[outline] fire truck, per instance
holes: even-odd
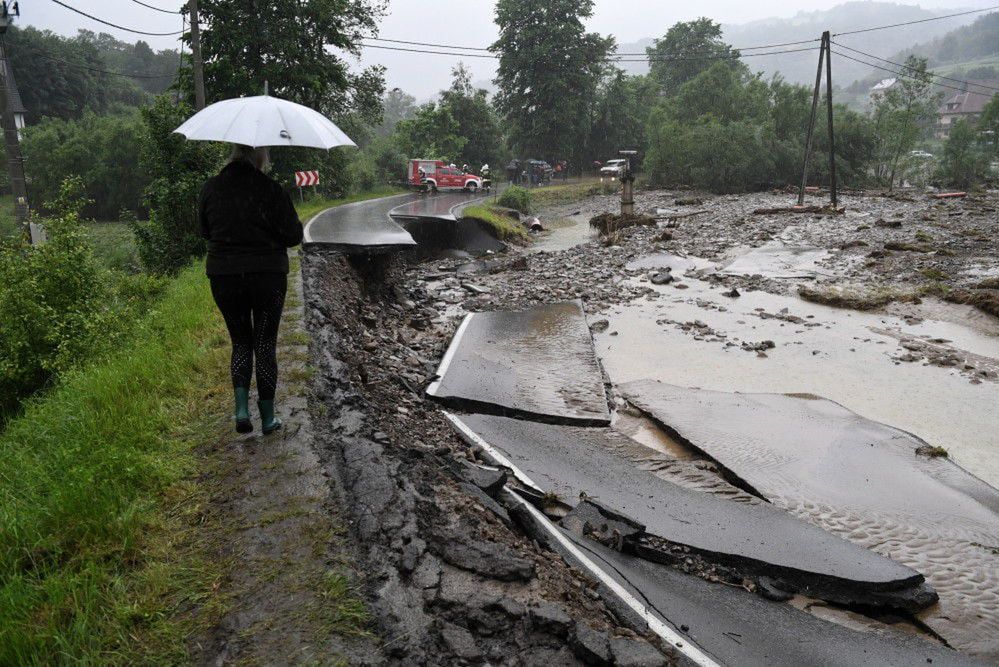
[[[449,166],[442,161],[436,160],[412,159],[409,164],[408,175],[408,185],[427,191],[434,192],[445,189],[459,189],[471,192],[475,192],[483,187],[482,178],[474,174],[466,173],[460,169]]]

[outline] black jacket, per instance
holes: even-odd
[[[220,173],[206,182],[200,195],[199,216],[202,237],[208,240],[208,253],[206,271],[208,275],[228,275],[244,273],[287,273],[289,269],[287,249],[302,243],[303,229],[290,198],[280,185],[246,161],[234,161],[225,166]]]

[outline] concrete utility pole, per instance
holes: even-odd
[[[0,61],[2,68],[0,75],[0,118],[2,118],[4,141],[7,158],[9,179],[15,205],[15,218],[33,244],[39,241],[40,231],[37,235],[29,222],[29,208],[24,174],[23,161],[15,118],[8,98],[7,81],[9,64],[4,36],[12,18],[6,0],[0,0],[2,7],[0,11]]]
[[[817,117],[817,110],[822,78],[823,63],[825,64],[826,74],[827,117],[829,141],[830,181],[831,205],[835,208],[838,202],[837,181],[835,159],[835,147],[833,121],[833,107],[831,69],[831,36],[829,31],[824,31],[821,38],[820,52],[808,128],[807,132],[801,182],[797,202],[798,206],[804,206],[804,195],[807,182],[808,165],[812,148],[814,131]]]
[[[205,96],[203,65],[201,50],[198,5],[197,0],[189,0],[192,58],[192,62],[195,98],[195,106],[196,112],[204,109],[206,103]]]
[[[634,215],[634,177],[631,166],[631,156],[637,155],[637,151],[631,150],[623,150],[618,153],[626,158],[626,162],[625,171],[619,176],[622,183],[621,200],[621,217],[629,217]]]
[[[814,128],[816,120],[823,64],[823,60],[825,55],[825,38],[823,35],[820,51],[809,121],[807,131],[805,148],[802,171],[802,176],[797,203],[801,207],[804,203],[804,196],[807,179],[808,165],[811,153]]]
[[[830,171],[830,182],[831,204],[833,208],[836,208],[838,199],[837,190],[837,179],[835,159],[835,147],[833,121],[833,98],[831,68],[831,36],[829,31],[825,31],[822,37],[826,50],[827,117],[828,123],[829,149]]]

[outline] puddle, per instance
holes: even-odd
[[[813,278],[819,275],[832,275],[828,270],[820,267],[817,263],[830,257],[830,252],[824,249],[791,246],[775,241],[753,249],[737,257],[719,272],[728,275],[737,275],[750,276],[757,275],[777,279],[802,279]]]
[[[993,486],[999,486],[999,385],[990,382],[974,385],[957,370],[913,363],[899,364],[893,358],[900,350],[897,337],[875,334],[872,329],[889,329],[913,337],[930,337],[951,340],[950,346],[999,361],[999,337],[989,331],[929,318],[913,325],[894,315],[851,312],[761,292],[744,292],[741,298],[730,300],[701,280],[684,279],[690,289],[679,291],[670,287],[655,288],[658,298],[641,300],[593,317],[607,317],[611,326],[594,336],[597,352],[611,380],[617,384],[640,379],[655,379],[676,385],[732,392],[781,393],[809,393],[828,398],[867,418],[903,429],[947,450],[955,461]],[[697,339],[675,323],[700,322],[713,333]],[[772,340],[776,348],[765,351],[766,359],[742,349],[741,343],[755,344]],[[763,319],[761,313],[776,315]]]
[[[581,214],[561,218],[555,221],[542,221],[547,230],[536,235],[533,244],[527,249],[528,253],[543,251],[552,252],[566,250],[593,240],[597,237],[596,230],[590,226],[588,216]]]
[[[612,415],[612,428],[654,451],[665,454],[676,460],[683,461],[690,461],[699,459],[695,452],[671,437],[649,419],[643,416],[633,415],[620,409]]]

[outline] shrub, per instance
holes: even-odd
[[[943,158],[938,171],[937,177],[944,185],[965,188],[984,181],[989,167],[989,161],[985,152],[978,144],[974,127],[965,120],[958,120],[951,129],[943,152]]]
[[[499,206],[514,209],[526,214],[531,212],[531,192],[525,188],[518,186],[511,186],[504,191],[497,202]]]
[[[0,242],[0,419],[11,413],[21,400],[80,362],[114,345],[125,324],[123,304],[131,297],[141,298],[145,287],[136,283],[137,292],[126,295],[112,273],[100,264],[86,240],[86,232],[80,220],[80,211],[88,202],[81,197],[82,180],[75,176],[65,182],[57,200],[48,205],[55,215],[43,222],[48,241],[34,247],[22,240]]]
[[[204,254],[206,245],[199,235],[197,212],[199,194],[204,182],[217,171],[223,160],[222,145],[186,141],[183,136],[171,132],[191,115],[191,108],[184,103],[176,105],[166,96],[159,96],[152,106],[141,110],[144,126],[141,167],[151,179],[145,194],[150,214],[148,223],[132,222],[142,263],[151,272],[161,274],[173,274],[188,263],[190,258]]]

